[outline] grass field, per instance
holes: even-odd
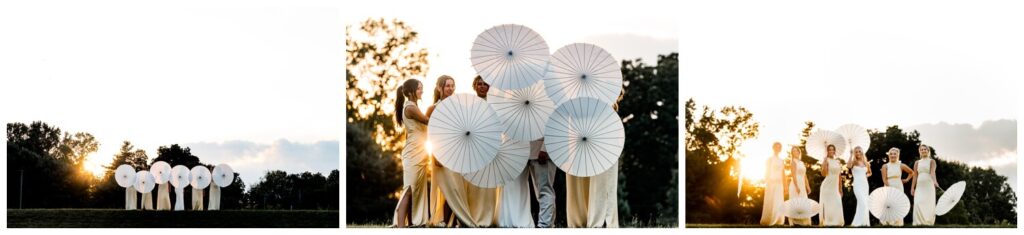
[[[7,227],[12,228],[339,228],[339,211],[281,210],[233,210],[211,211],[130,211],[115,209],[7,209]]]
[[[953,224],[946,225],[924,226],[912,226],[908,225],[903,227],[877,226],[865,227],[825,227],[828,228],[862,228],[866,229],[875,228],[1016,228],[1016,225],[1008,224],[1010,225],[975,225]],[[797,227],[787,226],[764,226],[756,224],[686,224],[685,227],[688,228],[798,228],[796,229],[805,228],[824,228],[817,226],[811,226],[807,227],[801,226]]]
[[[637,220],[633,219],[633,220],[624,221],[620,221],[619,227],[624,228],[675,228],[678,226],[676,223],[668,222],[646,221]],[[350,223],[346,224],[346,228],[387,228],[391,225],[389,221],[373,221],[375,222],[361,223]],[[566,226],[564,221],[559,221],[562,223],[556,223],[556,228],[565,228]]]

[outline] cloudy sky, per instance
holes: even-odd
[[[856,3],[792,2],[787,3],[751,1],[743,4],[695,3],[681,11],[680,70],[683,99],[694,98],[698,104],[714,107],[737,105],[749,108],[761,124],[760,137],[743,145],[744,154],[762,164],[769,153],[773,141],[796,144],[804,121],[815,121],[820,128],[833,129],[845,123],[855,123],[871,129],[882,129],[891,125],[900,125],[905,130],[920,129],[924,142],[934,145],[941,154],[973,165],[992,166],[1015,182],[1017,161],[1016,138],[1020,80],[1024,75],[1019,65],[1024,64],[1024,31],[1015,30],[1024,19],[1016,9],[993,2],[964,4],[940,1],[860,1]]]
[[[206,163],[230,163],[250,186],[267,170],[278,169],[290,172],[311,171],[327,173],[339,167],[338,141],[342,123],[343,29],[338,8],[300,7],[236,7],[112,6],[100,4],[52,6],[44,3],[0,13],[1,22],[32,22],[24,24],[2,24],[4,35],[0,44],[3,83],[2,102],[4,122],[29,122],[40,119],[67,131],[93,133],[100,142],[100,150],[89,157],[89,168],[94,169],[109,162],[124,140],[129,140],[153,157],[158,146],[176,144],[187,146]]]
[[[526,0],[488,4],[475,3],[457,6],[440,6],[437,2],[421,1],[362,1],[350,2],[344,7],[357,10],[349,11],[343,16],[347,25],[356,25],[369,18],[399,18],[419,33],[421,45],[429,50],[430,69],[427,74],[427,81],[424,85],[424,100],[432,100],[432,91],[436,77],[447,74],[456,78],[456,93],[472,93],[470,86],[476,73],[469,59],[473,41],[483,31],[500,24],[519,24],[531,28],[544,38],[551,53],[568,44],[580,42],[595,44],[605,49],[617,60],[642,58],[647,65],[656,63],[657,55],[678,52],[678,28],[675,9],[651,7],[665,4],[647,0],[618,4],[594,4],[590,1],[554,1]],[[393,8],[380,6],[399,6]]]

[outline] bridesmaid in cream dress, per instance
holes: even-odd
[[[430,165],[431,177],[431,212],[429,224],[433,226],[447,227],[454,226],[455,219],[459,219],[461,223],[466,224],[469,218],[468,206],[465,193],[462,189],[466,183],[460,174],[448,170],[435,159],[431,157],[432,164]],[[429,119],[432,115],[437,103],[454,94],[455,88],[455,79],[445,74],[438,77],[433,94],[434,102],[428,109],[426,114]]]
[[[933,177],[936,173],[935,161],[931,157],[931,152],[929,147],[923,144],[919,146],[920,159],[916,161],[914,166],[915,172],[914,178],[911,189],[911,195],[914,196],[913,203],[913,225],[934,225],[935,219],[935,209],[936,201],[935,190],[938,186],[938,181]]]
[[[811,189],[806,176],[806,168],[801,159],[803,155],[801,148],[797,146],[792,146],[790,153],[790,169],[791,175],[788,179],[789,197],[790,200],[797,198],[808,198],[808,195]],[[790,225],[795,225],[810,226],[812,223],[810,218],[799,219],[795,218],[789,218]]]
[[[842,202],[842,179],[840,176],[842,166],[838,159],[835,158],[836,150],[835,145],[827,145],[827,155],[821,167],[822,175],[825,177],[820,187],[820,204],[821,208],[820,217],[820,225],[825,226],[841,226],[845,225]]]
[[[617,160],[609,169],[599,174],[589,177],[579,177],[566,174],[566,214],[568,227],[573,228],[589,227],[590,228],[619,228],[618,213],[618,192],[619,164]],[[622,99],[624,94],[620,92],[616,102],[612,105],[612,109],[617,112],[619,109],[619,103]]]
[[[403,189],[394,213],[392,226],[399,227],[427,225],[429,214],[429,195],[427,191],[427,182],[426,171],[428,163],[428,158],[425,150],[426,134],[426,125],[429,119],[420,112],[416,103],[421,98],[423,90],[421,83],[415,79],[408,79],[397,89],[396,114],[396,119],[400,125],[405,125],[406,139],[405,147],[402,153],[403,177]]]
[[[781,143],[775,142],[772,147],[773,151],[772,156],[767,160],[766,169],[764,198],[761,217],[760,224],[766,226],[781,225],[785,225],[785,215],[783,209],[785,188],[784,179],[784,161],[779,157],[782,147]]]
[[[915,175],[913,170],[905,164],[902,164],[899,159],[900,152],[899,148],[893,147],[888,152],[888,162],[881,169],[882,174],[885,178],[883,181],[884,186],[895,188],[902,192],[904,191],[904,184],[910,181],[913,176]],[[899,226],[903,226],[904,222],[902,218],[901,219],[890,221],[880,221],[882,225]],[[902,173],[904,172],[908,173],[908,177],[902,179]]]
[[[852,152],[852,158],[848,163],[847,167],[852,169],[853,177],[853,189],[857,201],[854,218],[850,226],[870,226],[870,214],[869,210],[870,202],[868,178],[872,175],[870,162],[867,160],[861,147],[857,145]]]
[[[499,193],[498,188],[480,188],[467,181],[465,183],[466,189],[466,193],[470,210],[470,215],[476,227],[493,227],[497,225],[497,213]],[[473,81],[473,87],[478,97],[485,99],[490,87],[478,74]]]

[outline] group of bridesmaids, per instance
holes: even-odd
[[[397,90],[395,107],[396,121],[405,127],[406,141],[402,154],[403,186],[393,217],[393,227],[536,227],[545,228],[553,226],[555,219],[555,196],[554,183],[557,168],[544,149],[543,138],[530,142],[529,160],[525,169],[517,178],[497,188],[481,188],[468,181],[459,173],[446,168],[427,151],[427,125],[438,103],[455,93],[455,79],[444,74],[438,78],[433,94],[434,101],[425,114],[421,112],[418,105],[423,93],[423,85],[417,79],[407,79]],[[566,214],[569,227],[618,227],[618,172],[616,164],[612,169],[593,177],[576,177],[566,174]],[[478,97],[486,99],[490,86],[479,76],[475,76],[472,87]],[[536,223],[531,214],[530,182],[539,207]]]
[[[931,156],[931,149],[923,144],[918,147],[920,157],[911,168],[899,161],[900,149],[893,147],[887,153],[889,161],[880,168],[883,179],[883,186],[892,187],[902,192],[906,183],[911,182],[910,194],[913,198],[913,225],[933,225],[936,217],[935,210],[936,201],[935,190],[939,184],[933,176],[936,174],[935,161]],[[788,185],[788,199],[807,198],[811,189],[806,174],[806,167],[801,158],[803,154],[801,148],[797,146],[792,147],[788,164],[778,157],[783,145],[777,142],[773,146],[773,156],[767,161],[766,186],[760,224],[768,226],[784,225],[786,218],[783,205],[786,196],[783,188]],[[819,188],[820,192],[819,202],[820,207],[819,216],[821,226],[845,226],[842,199],[842,179],[843,164],[836,158],[836,147],[828,144],[826,157],[821,164],[820,170],[824,178]],[[852,158],[845,164],[852,174],[853,190],[857,203],[851,226],[870,226],[869,213],[870,202],[868,177],[872,175],[871,164],[867,159],[861,146],[856,146],[851,150]],[[812,226],[810,218],[789,218],[789,225]],[[880,221],[882,225],[895,226],[903,226],[903,218],[891,221]],[[789,177],[784,176],[787,170],[791,173]],[[904,173],[908,174],[906,178],[902,178]]]

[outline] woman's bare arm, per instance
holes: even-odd
[[[409,105],[411,106],[406,106],[405,111],[405,115],[409,116],[412,119],[420,122],[424,124],[428,124],[429,120],[419,109],[418,107]]]

